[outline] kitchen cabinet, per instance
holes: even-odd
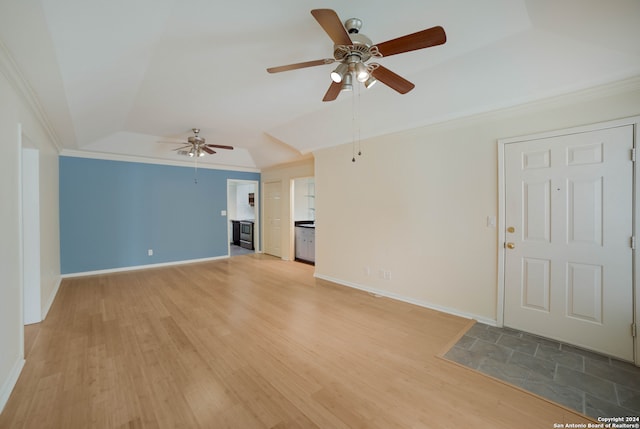
[[[232,220],[232,244],[239,246],[240,246],[240,221],[236,220]]]
[[[295,231],[295,259],[304,262],[315,263],[315,228],[313,227],[296,226]]]

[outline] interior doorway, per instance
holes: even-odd
[[[292,239],[293,259],[297,261],[311,264],[315,264],[315,221],[316,217],[315,212],[315,181],[314,177],[303,177],[291,179],[291,216],[292,222],[290,226]]]
[[[227,206],[228,256],[235,256],[254,253],[260,250],[259,204],[258,193],[259,181],[227,179]]]

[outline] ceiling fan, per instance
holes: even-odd
[[[200,129],[196,128],[193,128],[194,136],[188,137],[188,142],[183,142],[185,146],[175,149],[174,149],[178,154],[193,157],[201,157],[207,154],[214,154],[217,152],[211,148],[234,150],[233,146],[213,144],[205,144],[205,138],[199,136]]]
[[[401,94],[405,94],[413,89],[415,85],[407,80],[381,65],[375,62],[367,63],[371,58],[379,58],[444,44],[446,40],[446,35],[444,29],[438,26],[413,33],[381,43],[375,44],[366,36],[359,32],[363,22],[359,19],[353,18],[346,20],[344,26],[335,11],[331,9],[315,9],[310,12],[334,42],[334,49],[333,58],[329,58],[274,67],[266,69],[270,73],[276,73],[338,62],[338,66],[331,74],[332,82],[322,101],[334,101],[342,90],[352,90],[353,78],[363,83],[367,89],[378,81],[387,85]]]

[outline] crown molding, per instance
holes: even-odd
[[[195,161],[180,161],[156,158],[110,153],[68,149],[64,149],[60,152],[60,156],[116,161],[150,164],[194,168]],[[197,164],[197,169],[207,169],[256,173],[260,173],[261,169],[249,167],[228,165],[204,163],[200,160]]]
[[[23,100],[40,124],[49,138],[54,147],[60,152],[63,147],[58,136],[50,122],[35,92],[28,81],[24,76],[5,44],[0,39],[0,73],[4,75],[9,83]]]

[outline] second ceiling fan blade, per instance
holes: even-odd
[[[235,148],[232,146],[225,145],[211,144],[207,144],[205,146],[207,147],[223,149],[232,150]]]
[[[313,16],[333,41],[337,45],[350,45],[353,43],[336,12],[331,9],[315,9],[310,12]]]
[[[376,45],[379,51],[384,57],[397,54],[444,44],[446,41],[446,34],[444,30],[441,26],[437,26],[431,28],[390,40]]]
[[[201,146],[202,150],[203,150],[209,154],[215,154],[216,152],[206,146]]]
[[[282,66],[267,68],[267,72],[272,73],[277,73],[292,70],[310,67],[334,63],[336,60],[327,58],[327,59],[316,60],[298,63],[291,64]]]
[[[413,89],[415,86],[414,84],[398,75],[390,70],[380,65],[371,72],[371,73],[374,78],[402,94],[405,94]]]
[[[336,99],[340,92],[342,88],[342,84],[341,83],[337,83],[332,81],[332,82],[324,97],[322,101],[326,102],[329,101],[333,101]]]

